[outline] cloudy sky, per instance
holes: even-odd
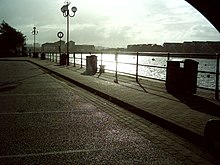
[[[74,18],[70,18],[70,40],[76,41],[76,44],[93,44],[97,46],[116,47],[125,47],[129,44],[138,44],[143,43],[162,44],[166,42],[203,41],[220,41],[220,34],[199,12],[186,2],[183,0],[72,0],[70,7],[76,6],[78,9]],[[10,25],[20,31],[27,36],[27,43],[33,43],[33,36],[31,32],[34,26],[36,26],[39,32],[36,38],[36,42],[41,43],[58,41],[57,32],[62,31],[64,32],[64,40],[66,40],[66,20],[59,9],[65,4],[66,0],[0,0],[0,22],[4,20]]]

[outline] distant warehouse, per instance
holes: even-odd
[[[175,43],[169,42],[171,43],[166,42],[162,45],[152,44],[141,44],[127,45],[127,49],[128,51],[141,52],[165,52],[184,53],[220,53],[220,42],[218,41],[193,41],[191,42]]]
[[[67,44],[66,45],[65,41],[61,41],[61,44],[60,41],[56,41],[58,42],[50,43],[46,43],[42,44],[41,49],[42,52],[59,52],[59,47],[61,47],[61,52],[66,52],[66,48]],[[93,45],[75,45],[75,42],[73,41],[69,41],[69,51],[72,52],[88,52],[95,51],[95,46]]]

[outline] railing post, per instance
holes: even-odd
[[[219,55],[220,54],[216,53],[216,82],[215,95],[215,99],[218,100],[219,100]]]
[[[82,62],[83,64],[82,57],[82,51],[81,54],[81,69],[82,67]]]
[[[170,53],[168,52],[167,60],[171,59],[170,58]]]
[[[136,62],[136,82],[138,83],[139,82],[138,77],[138,67],[139,63],[138,59],[139,57],[139,53],[137,51]]]
[[[102,50],[101,52],[101,65],[102,67],[103,55]]]
[[[76,65],[76,60],[75,62],[76,57],[75,56],[75,52],[73,53],[74,61],[74,68]]]
[[[117,74],[118,70],[117,72],[118,68],[118,53],[115,53],[115,57],[116,67],[115,74],[115,78],[114,82],[117,83],[118,83],[118,72]]]
[[[56,59],[55,57],[56,61],[55,61],[57,64],[57,52],[56,55]]]

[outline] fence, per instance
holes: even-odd
[[[215,80],[214,84],[214,89],[209,88],[200,86],[197,85],[198,88],[204,88],[212,90],[215,90],[215,99],[219,99],[219,53],[213,54],[189,53],[177,53],[155,52],[116,52],[110,53],[112,52],[74,52],[70,53],[70,62],[75,68],[76,64],[82,68],[86,65],[85,63],[86,59],[85,56],[89,55],[94,54],[98,56],[98,63],[99,69],[105,65],[107,63],[114,66],[110,68],[105,68],[106,71],[115,73],[115,82],[118,82],[118,74],[122,74],[135,77],[137,82],[139,82],[139,78],[151,78],[159,80],[163,80],[165,79],[150,77],[152,76],[142,75],[140,73],[141,68],[155,68],[166,71],[166,67],[164,64],[163,66],[147,64],[140,63],[140,58],[143,57],[162,57],[166,59],[166,60],[170,60],[172,58],[196,58],[209,60],[210,59],[214,60],[216,68],[215,71],[205,70],[198,70],[198,74],[207,74],[207,76],[213,75]],[[58,63],[60,55],[56,52],[49,52],[47,53],[46,54],[46,58],[51,61]],[[118,58],[124,56],[124,55],[131,56],[134,58],[133,62],[126,62],[123,60],[118,60]],[[120,65],[128,66],[133,68],[133,72],[129,71],[120,71],[118,68],[119,64]],[[106,57],[110,58],[110,60],[107,60]],[[151,59],[154,60],[154,58]]]

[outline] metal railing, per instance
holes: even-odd
[[[219,57],[220,55],[218,53],[214,54],[189,53],[179,53],[157,52],[106,52],[71,52],[69,53],[74,55],[71,57],[70,55],[70,62],[74,67],[77,65],[83,68],[85,65],[86,58],[82,57],[85,56],[94,54],[99,56],[98,61],[99,65],[98,70],[102,65],[103,67],[103,63],[111,63],[115,65],[115,69],[109,69],[105,68],[105,70],[111,72],[115,73],[115,81],[117,84],[118,80],[118,74],[122,74],[135,77],[136,81],[139,82],[139,78],[148,78],[160,80],[162,79],[155,78],[149,77],[151,76],[146,76],[140,75],[139,71],[140,67],[163,69],[166,71],[167,66],[160,66],[156,65],[144,64],[139,62],[139,58],[142,56],[160,57],[164,57],[168,60],[175,57],[184,58],[190,58],[211,59],[215,59],[216,61],[216,71],[198,70],[198,73],[212,75],[216,76],[215,77],[215,89],[205,88],[207,87],[196,86],[199,88],[203,88],[213,90],[215,90],[215,99],[219,100]],[[59,62],[59,58],[60,56],[58,52],[46,52],[46,58],[51,61],[58,63]],[[123,56],[124,55],[133,55],[136,59],[134,63],[130,62],[125,62],[117,60],[119,56]],[[135,66],[135,73],[127,72],[118,70],[118,65],[122,65]],[[110,56],[108,55],[115,56],[115,60],[105,60],[104,61],[103,56]]]

